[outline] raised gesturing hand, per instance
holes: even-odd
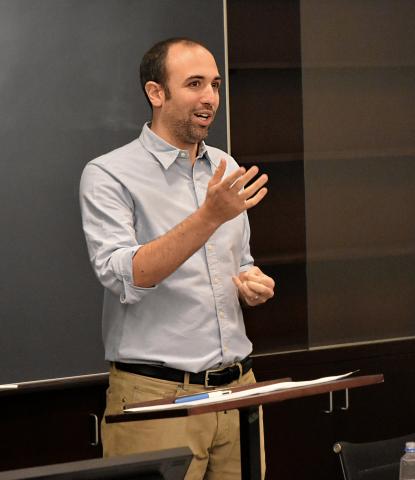
[[[223,179],[226,168],[226,161],[222,159],[214,174],[209,182],[205,201],[201,208],[204,210],[207,220],[218,226],[235,217],[244,211],[257,205],[267,194],[267,190],[264,186],[268,180],[267,174],[263,174],[247,186],[248,183],[258,174],[259,170],[257,166],[253,166],[247,171],[242,166]]]

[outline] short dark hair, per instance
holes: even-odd
[[[175,44],[179,43],[183,43],[190,46],[200,46],[209,51],[206,46],[199,42],[186,37],[174,37],[159,42],[152,46],[145,54],[142,59],[140,66],[140,80],[143,91],[151,107],[152,105],[145,90],[146,82],[153,81],[161,85],[166,94],[166,98],[170,98],[170,93],[167,84],[167,79],[166,58],[170,47]]]

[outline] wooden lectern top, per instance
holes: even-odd
[[[125,412],[121,414],[109,415],[105,417],[107,423],[113,423],[162,418],[181,417],[234,409],[240,409],[298,398],[322,394],[330,392],[356,388],[382,383],[385,380],[382,374],[344,378],[323,383],[284,389],[260,394],[255,394],[241,398],[220,400],[213,403],[194,405],[188,405],[184,403],[178,408],[171,410],[165,409],[154,411],[143,411]],[[134,408],[155,405],[167,405],[172,403],[176,399],[170,398],[135,404],[128,404],[125,408]],[[260,382],[252,385],[235,387],[231,388],[232,392],[251,389],[264,385],[274,384],[291,380],[286,378],[272,381]]]

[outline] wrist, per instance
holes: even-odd
[[[195,213],[200,219],[201,223],[202,221],[203,226],[207,227],[211,232],[212,234],[221,224],[221,223],[216,217],[213,212],[210,212],[208,206],[207,208],[206,203],[204,203]]]

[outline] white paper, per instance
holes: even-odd
[[[177,409],[184,408],[195,405],[202,405],[221,402],[234,400],[239,398],[255,396],[255,395],[272,392],[280,390],[284,390],[313,385],[321,384],[341,379],[351,375],[356,372],[354,371],[342,375],[325,377],[308,381],[296,381],[282,382],[263,386],[255,387],[245,390],[237,392],[233,392],[222,397],[215,397],[178,403],[173,403],[140,407],[128,408],[123,411],[127,413],[140,412],[146,412]]]

